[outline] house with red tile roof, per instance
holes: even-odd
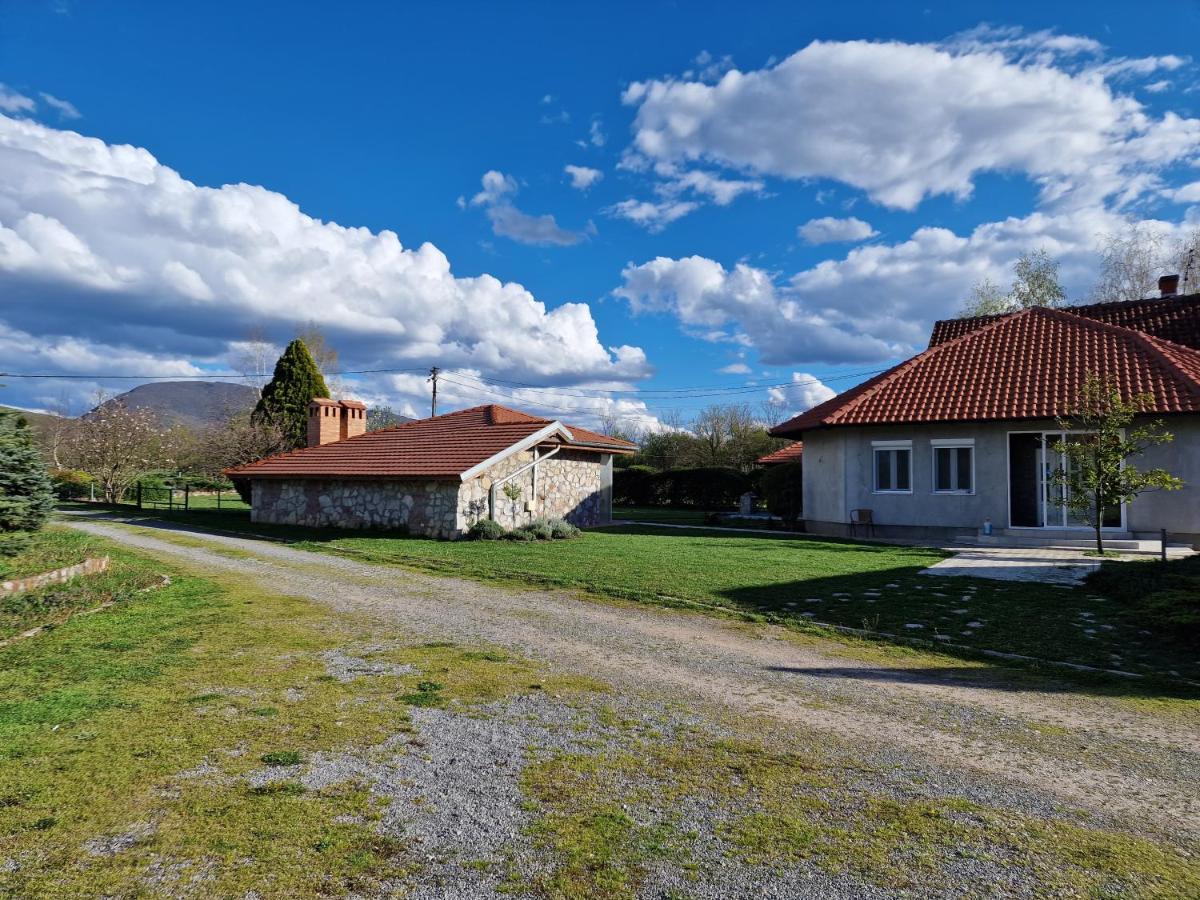
[[[308,447],[227,470],[226,476],[251,485],[252,522],[355,528],[406,528],[413,534],[452,538],[461,536],[478,520],[491,517],[509,529],[542,518],[562,518],[581,527],[611,522],[612,457],[635,452],[636,446],[629,442],[497,405],[480,406],[366,433],[364,404],[318,398],[309,405]]]
[[[1174,539],[1200,544],[1200,295],[1057,309],[1036,308],[999,316],[938,322],[929,349],[772,429],[774,436],[803,440],[805,517],[812,532],[845,534],[855,510],[869,510],[877,535],[942,539],[984,528],[985,523],[1010,536],[1065,536],[1084,527],[1056,497],[1050,475],[1066,461],[1053,447],[1066,438],[1057,420],[1068,416],[1088,375],[1114,378],[1124,396],[1150,395],[1147,418],[1163,420],[1175,441],[1149,449],[1136,463],[1143,467],[1162,466],[1185,481],[1182,491],[1146,493],[1127,506],[1108,511],[1104,524],[1113,538],[1157,537],[1164,527]]]

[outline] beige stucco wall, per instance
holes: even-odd
[[[363,529],[407,528],[410,533],[434,537],[458,537],[488,513],[488,495],[491,484],[533,461],[533,451],[523,451],[504,460],[469,481],[310,479],[256,479],[252,486],[252,522]],[[508,529],[542,518],[562,518],[581,527],[611,522],[611,455],[566,449],[538,464],[536,477],[531,469],[511,481],[521,491],[518,499],[509,499],[502,487],[497,490],[495,518]]]
[[[871,508],[880,536],[949,536],[976,531],[989,518],[997,530],[1009,527],[1009,492],[1008,453],[1010,432],[1057,431],[1056,422],[1042,421],[880,426],[830,429],[805,433],[804,514],[811,530],[821,533],[844,533],[852,508]],[[1126,508],[1126,529],[1149,538],[1165,526],[1177,539],[1200,541],[1200,416],[1178,416],[1165,419],[1176,440],[1149,450],[1134,462],[1141,468],[1162,467],[1184,479],[1185,487],[1182,491],[1145,493]],[[955,439],[974,438],[975,456],[975,490],[971,495],[933,493],[933,439]],[[873,441],[912,440],[912,492],[908,494],[873,492]]]

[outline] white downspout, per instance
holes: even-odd
[[[556,446],[539,458],[536,447],[534,451],[535,457],[533,461],[523,466],[506,476],[491,483],[488,494],[488,504],[489,518],[495,521],[496,488],[532,469],[534,473],[535,484],[536,486],[536,467],[542,462],[558,453],[562,446]]]

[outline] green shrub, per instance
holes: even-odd
[[[62,469],[51,469],[49,473],[55,494],[60,499],[64,500],[89,496],[91,487],[96,481],[94,477],[82,470]]]
[[[792,462],[768,467],[762,474],[760,484],[769,512],[780,517],[786,522],[792,522],[801,518],[803,511],[803,470],[801,462]]]
[[[551,525],[547,522],[539,520],[524,526],[522,530],[526,530],[539,540],[553,540],[553,530]]]
[[[581,536],[581,530],[577,527],[570,523],[560,519],[551,521],[550,526],[553,538],[559,540],[572,539]]]
[[[472,525],[467,534],[468,539],[473,540],[485,540],[492,541],[500,539],[504,536],[504,528],[498,523],[491,519],[481,519]]]
[[[504,537],[508,540],[519,542],[530,542],[536,540],[536,536],[526,529],[522,528],[518,528],[507,533]]]

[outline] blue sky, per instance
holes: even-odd
[[[777,397],[792,412],[920,349],[933,319],[953,313],[975,280],[1007,281],[1017,252],[1044,246],[1060,259],[1070,296],[1084,299],[1094,279],[1098,235],[1141,220],[1172,236],[1190,227],[1200,195],[1200,80],[1179,36],[1200,33],[1197,3],[1029,4],[527,4],[360,5],[348,12],[323,4],[84,4],[60,2],[0,4],[0,291],[0,371],[169,375],[228,370],[252,328],[279,344],[310,320],[322,325],[348,368],[416,368],[434,363],[464,372],[446,395],[455,406],[496,399],[582,418],[611,413],[647,427],[673,407],[686,416],[718,396],[667,400],[640,391],[714,385],[756,388],[724,397],[759,404],[771,383],[798,382]],[[76,407],[120,381],[8,379],[3,402],[42,408],[67,395]],[[348,392],[416,411],[424,388],[416,373],[349,379]],[[515,381],[559,392],[517,391]]]

